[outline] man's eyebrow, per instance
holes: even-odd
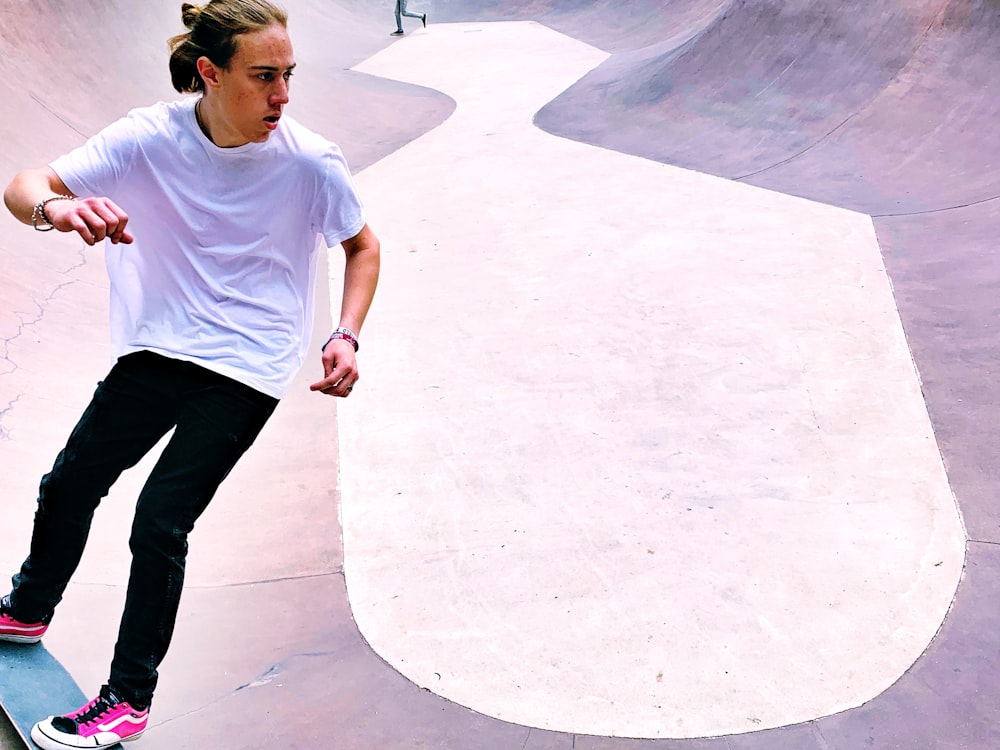
[[[280,70],[280,68],[276,66],[262,65],[253,65],[255,66],[250,66],[250,70],[273,71],[275,72]],[[284,70],[290,71],[294,70],[297,64],[293,64],[289,66]]]

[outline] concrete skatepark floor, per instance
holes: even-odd
[[[310,398],[308,366],[252,454],[230,479],[193,536],[188,587],[144,747],[547,748],[710,750],[994,747],[998,739],[995,591],[998,579],[995,442],[1000,187],[997,183],[1000,13],[992,2],[783,3],[680,0],[609,2],[426,0],[431,25],[390,41],[391,10],[382,3],[287,2],[299,66],[290,113],[344,147],[384,245],[386,276],[365,332],[364,389],[336,409]],[[35,487],[107,365],[105,281],[99,255],[67,237],[31,235],[7,216],[0,220],[2,264],[0,423],[4,503],[0,561],[12,571],[26,550]],[[163,41],[179,26],[173,3],[11,4],[0,11],[5,93],[15,115],[2,125],[4,174],[48,161],[132,107],[169,97]],[[103,682],[123,595],[127,521],[105,510],[46,643],[88,693]],[[142,465],[117,486],[105,505],[126,509],[144,475]],[[419,333],[442,330],[429,363]],[[329,299],[320,300],[317,338],[329,324]]]

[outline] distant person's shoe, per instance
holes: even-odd
[[[390,36],[400,36],[404,35],[404,31],[402,30],[397,30],[393,32],[391,32]]]
[[[5,596],[0,599],[0,641],[29,644],[36,643],[40,640],[48,628],[48,624],[43,622],[27,623],[20,621],[14,617],[11,611],[9,596]]]
[[[105,684],[97,698],[74,712],[63,716],[51,717],[35,724],[31,732],[31,739],[44,750],[60,750],[84,748],[91,750],[103,750],[123,741],[136,739],[146,730],[148,719],[148,708],[140,710],[123,701]]]
[[[427,24],[427,14],[422,14],[422,19],[423,27],[426,28]]]

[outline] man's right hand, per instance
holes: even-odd
[[[109,239],[112,243],[133,243],[133,237],[126,229],[128,215],[108,197],[92,197],[72,200],[54,200],[45,205],[45,213],[56,230],[64,232],[77,232],[87,244],[92,246],[105,239]]]
[[[45,213],[54,228],[63,232],[77,232],[89,246],[108,238],[114,243],[133,243],[133,237],[126,229],[128,215],[108,197],[91,197],[87,198],[50,200],[45,206]],[[29,225],[41,221],[34,211],[38,202],[54,196],[68,196],[72,193],[50,166],[20,170],[6,188],[3,196],[5,205],[18,220]]]

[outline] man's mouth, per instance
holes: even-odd
[[[280,119],[280,115],[271,115],[264,118],[264,121],[269,129],[275,129],[277,126]]]

